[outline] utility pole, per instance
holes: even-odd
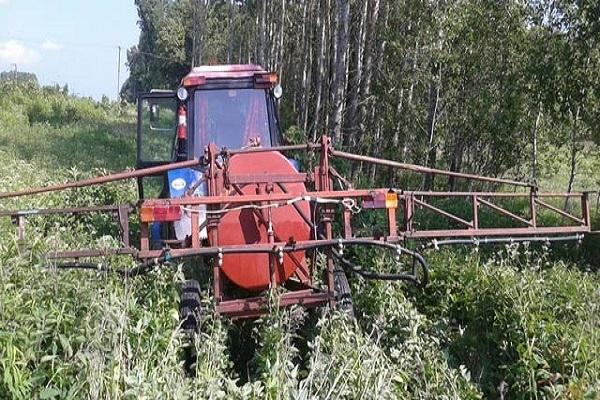
[[[116,99],[117,101],[119,100],[120,90],[120,79],[121,59],[121,46],[118,46],[118,60],[117,79],[117,95]]]

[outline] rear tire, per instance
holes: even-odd
[[[349,283],[346,275],[344,271],[340,266],[336,266],[334,270],[334,286],[336,293],[336,308],[346,314],[352,319],[356,318],[355,317],[351,291]]]
[[[195,346],[195,336],[199,331],[202,314],[201,307],[200,286],[197,280],[186,280],[182,286],[180,301],[180,325],[187,338],[183,351],[184,365],[184,369],[189,377],[194,377],[197,358]]]
[[[197,280],[187,280],[183,283],[180,301],[180,312],[181,328],[186,334],[191,335],[199,332],[200,325],[202,314],[201,306],[200,285]]]

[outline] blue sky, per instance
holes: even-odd
[[[137,43],[139,35],[137,23],[137,12],[133,0],[0,0],[0,71],[12,70],[16,62],[19,70],[35,73],[42,84],[67,84],[72,92],[81,96],[90,96],[99,100],[104,94],[113,100],[117,97],[117,88],[118,45],[122,46],[121,59],[121,85],[128,75],[126,64],[126,50]]]

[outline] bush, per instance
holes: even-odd
[[[487,262],[476,253],[466,256],[459,256],[448,251],[436,256],[432,269],[431,285],[422,293],[414,292],[413,297],[420,311],[439,322],[435,330],[448,344],[454,363],[465,364],[486,395],[496,397],[502,393],[511,397],[545,397],[590,398],[600,393],[600,330],[598,278],[561,262],[550,261],[546,255],[528,251],[527,248],[509,247]]]

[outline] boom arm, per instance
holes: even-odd
[[[219,216],[233,209],[246,208],[254,209],[290,206],[299,201],[312,202],[322,210],[322,214],[332,218],[336,207],[340,205],[343,221],[340,241],[358,240],[355,244],[371,245],[375,242],[398,245],[407,240],[432,240],[451,239],[440,243],[452,244],[470,241],[482,243],[502,240],[502,237],[538,239],[577,239],[591,231],[589,193],[541,193],[528,183],[441,170],[333,150],[328,137],[323,137],[319,144],[298,145],[218,151],[214,145],[209,146],[205,159],[208,163],[206,179],[209,190],[206,197],[185,196],[177,199],[157,199],[145,200],[140,203],[141,208],[178,207],[196,212],[201,205],[209,209],[209,232],[219,220]],[[506,184],[531,188],[529,192],[425,192],[386,188],[334,190],[331,184],[333,176],[338,175],[330,165],[331,157],[376,164],[423,173],[431,173],[500,184]],[[305,150],[320,153],[319,165],[312,174],[280,175],[231,175],[227,169],[227,158],[239,154],[279,151],[283,152]],[[205,254],[218,254],[217,248],[224,252],[275,252],[288,252],[311,248],[330,247],[330,242],[325,243],[318,240],[335,240],[332,230],[325,238],[317,237],[305,242],[274,242],[273,246],[245,245],[229,247],[203,246],[198,234],[204,226],[192,226],[191,247],[169,250],[169,257],[183,257]],[[152,175],[175,169],[199,165],[199,160],[191,160],[167,165],[119,173],[98,178],[9,193],[0,193],[0,198],[9,198],[99,184],[119,180]],[[352,225],[354,212],[361,209],[385,209],[388,227],[385,231],[369,237],[361,237]],[[127,245],[111,253],[133,254],[143,261],[163,256],[163,251],[149,249],[149,225],[142,221],[140,249],[135,249]],[[92,207],[88,209],[65,209],[22,211],[3,211],[0,216],[19,218],[20,233],[23,229],[25,216],[64,212],[68,213],[99,212],[98,208]],[[467,201],[471,206],[470,217],[461,216],[435,202],[436,199]],[[482,207],[502,216],[512,223],[509,227],[486,226],[480,221]],[[301,198],[286,193],[286,184],[300,180],[313,184],[315,190],[304,194]],[[448,223],[446,227],[437,229],[427,228],[423,229],[416,223],[425,211]],[[279,186],[284,192],[241,195],[239,189],[240,185]],[[51,254],[50,258],[93,257],[107,255],[106,250],[86,250]],[[564,211],[550,204],[549,199],[572,199],[579,203],[580,215]],[[527,204],[526,215],[497,204],[499,199],[515,199]],[[538,217],[541,209],[554,214],[567,223],[561,224],[542,224]],[[121,204],[118,209],[123,234],[129,236],[129,230],[123,228],[132,208]],[[323,222],[314,215],[301,215],[311,229]],[[129,237],[123,237],[122,242],[129,244]]]

